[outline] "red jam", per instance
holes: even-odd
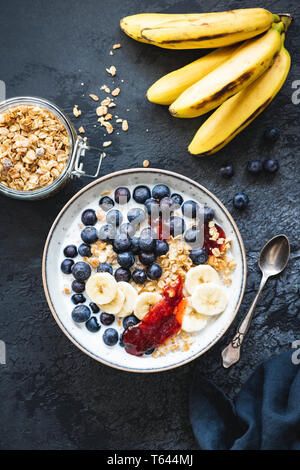
[[[209,233],[209,229],[208,224],[205,224],[204,229],[204,246],[206,250],[209,255],[212,254],[212,250],[217,247],[221,252],[226,244],[224,243],[221,245],[216,242],[218,241],[210,240],[211,237]],[[219,225],[215,224],[216,229],[219,233],[219,238],[223,238],[225,241],[226,236],[224,231]]]
[[[123,334],[123,342],[125,346],[125,350],[132,355],[141,356],[148,350],[157,347],[165,342],[168,338],[176,333],[181,327],[181,321],[186,304],[186,300],[183,296],[182,292],[183,284],[181,277],[179,277],[173,285],[167,285],[164,289],[162,298],[157,304],[153,306],[141,322],[136,325],[128,327]]]

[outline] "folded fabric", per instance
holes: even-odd
[[[214,450],[222,450],[226,449],[237,450],[300,450],[300,365],[293,364],[292,357],[294,351],[281,354],[259,365],[253,374],[243,386],[234,403],[230,400],[213,383],[205,378],[196,370],[190,396],[190,418],[194,433],[201,449]]]

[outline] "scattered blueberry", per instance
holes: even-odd
[[[162,198],[170,196],[170,191],[169,187],[163,184],[158,184],[154,186],[152,190],[152,197],[155,199],[161,200]]]
[[[158,257],[164,255],[169,252],[169,247],[168,243],[164,240],[158,240],[158,239],[156,240],[155,253]]]
[[[122,223],[123,219],[123,217],[120,211],[116,209],[112,209],[107,213],[106,218],[107,223],[115,227],[117,227]]]
[[[76,293],[78,294],[73,294],[71,297],[72,302],[76,305],[80,303],[84,303],[86,300],[86,298],[80,293]]]
[[[97,220],[97,216],[95,210],[91,209],[86,209],[82,214],[81,219],[82,223],[87,226],[92,226],[96,224]]]
[[[115,204],[113,200],[113,199],[108,196],[104,196],[100,199],[99,204],[100,208],[106,212],[113,208]]]
[[[181,207],[182,212],[184,216],[191,218],[195,218],[198,216],[199,212],[199,206],[195,201],[191,200],[186,200]]]
[[[207,206],[205,206],[204,209],[204,222],[208,222],[212,220],[213,220],[213,219],[215,215],[214,210],[211,208]]]
[[[92,255],[91,249],[90,245],[86,244],[87,243],[82,243],[78,248],[78,253],[83,257],[91,257]]]
[[[129,189],[125,187],[120,187],[115,190],[114,197],[116,202],[122,205],[128,203],[129,199],[130,201],[131,195]]]
[[[137,284],[143,284],[147,281],[147,277],[146,272],[142,269],[137,269],[132,272],[132,277],[133,281]]]
[[[75,279],[82,282],[83,281],[87,280],[90,277],[91,273],[91,268],[89,264],[85,262],[81,261],[76,263],[72,266],[72,273]]]
[[[113,242],[113,248],[116,253],[120,253],[122,252],[129,251],[131,247],[131,240],[126,234],[120,233],[115,238]]]
[[[136,187],[133,192],[133,198],[137,203],[144,204],[146,200],[150,198],[151,197],[151,193],[149,188],[146,186],[142,186],[142,185]]]
[[[230,164],[228,164],[220,168],[220,174],[225,178],[231,178],[234,174],[234,169],[232,165]]]
[[[98,332],[100,330],[101,326],[98,321],[96,317],[91,317],[86,323],[86,327],[88,330],[89,331],[93,333]]]
[[[148,265],[146,272],[148,277],[153,280],[156,280],[160,278],[162,274],[162,267],[155,263],[149,266]]]
[[[184,238],[186,242],[191,244],[194,243],[200,239],[200,232],[198,228],[194,225],[187,230],[186,231],[184,235]]]
[[[266,159],[263,163],[263,166],[264,170],[270,173],[273,173],[278,171],[279,167],[279,163],[277,159],[271,158],[270,159]]]
[[[138,254],[140,250],[139,245],[139,237],[133,237],[131,240],[131,250],[134,254]]]
[[[233,199],[233,203],[234,207],[239,208],[237,209],[242,209],[246,208],[249,202],[249,198],[248,197],[245,193],[240,192],[236,194]]]
[[[103,334],[103,340],[105,344],[109,346],[113,346],[116,344],[117,344],[119,338],[118,333],[114,328],[109,328],[105,330]]]
[[[114,275],[117,282],[123,281],[124,282],[129,282],[131,278],[131,273],[129,269],[124,268],[120,267],[115,271]]]
[[[147,266],[153,264],[156,258],[154,253],[147,253],[141,252],[139,255],[139,259],[141,263]]]
[[[135,222],[136,224],[140,224],[145,221],[146,217],[146,215],[145,210],[144,210],[140,208],[130,208],[127,214],[128,221],[131,222]]]
[[[121,224],[120,229],[119,227],[119,232],[128,236],[129,237],[133,237],[136,232],[136,227],[134,223],[128,223],[130,222]]]
[[[150,355],[153,354],[154,350],[155,352],[155,348],[152,348],[148,349],[145,353],[146,355]]]
[[[122,252],[118,254],[117,259],[118,262],[121,267],[125,268],[129,268],[134,265],[135,260],[134,255],[130,252]]]
[[[73,258],[77,256],[77,247],[74,245],[69,245],[65,247],[63,252],[65,257],[69,258]]]
[[[91,313],[89,308],[85,305],[77,305],[73,310],[71,315],[72,315],[73,322],[74,321],[78,323],[83,323],[87,321],[90,317]]]
[[[158,200],[153,198],[150,198],[145,201],[145,206],[148,213],[150,215],[154,217],[157,217],[159,214],[160,209],[160,205]]]
[[[136,316],[132,314],[124,318],[122,322],[124,329],[126,329],[131,326],[138,324],[140,321]]]
[[[75,279],[72,283],[71,285],[72,289],[75,293],[79,294],[83,292],[84,292],[85,288],[85,283],[80,281],[78,281]]]
[[[280,130],[277,128],[268,128],[264,133],[264,137],[267,141],[271,142],[275,142],[278,138],[280,134]]]
[[[98,265],[97,270],[98,273],[105,272],[110,273],[108,274],[113,274],[113,270],[112,266],[108,263],[100,263],[102,264]]]
[[[103,241],[110,243],[112,243],[115,238],[117,234],[116,228],[113,225],[109,224],[105,224],[99,229],[99,233],[98,235],[100,240]]]
[[[93,302],[92,301],[89,305],[89,306],[93,313],[99,313],[100,310],[97,304]]]
[[[107,312],[102,312],[100,315],[100,320],[103,325],[108,326],[112,324],[115,320],[115,316],[113,314],[105,313]]]
[[[176,210],[177,209],[181,206],[183,202],[183,198],[180,194],[174,193],[171,196],[172,200],[173,199],[175,206]]]
[[[139,243],[139,247],[141,251],[145,252],[150,253],[154,251],[156,245],[156,241],[153,237],[151,231],[151,227],[150,230],[144,229],[140,234]]]
[[[65,274],[71,274],[71,269],[74,264],[74,261],[71,259],[64,259],[62,263],[61,264],[61,271]]]
[[[98,240],[98,236],[96,228],[92,226],[87,226],[82,230],[81,235],[82,240],[87,244],[91,244],[96,242]]]
[[[263,169],[263,165],[261,161],[257,160],[250,160],[247,165],[247,169],[249,173],[253,174],[257,174],[261,172]]]
[[[184,233],[185,229],[185,222],[181,217],[175,216],[171,216],[170,219],[170,234],[174,237],[175,237]]]
[[[197,248],[190,251],[189,256],[193,263],[196,265],[204,264],[207,260],[208,259],[208,255],[205,248],[204,247],[202,248]]]

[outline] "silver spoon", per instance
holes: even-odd
[[[281,273],[285,268],[288,262],[290,255],[290,246],[288,238],[285,235],[281,234],[270,239],[262,249],[260,253],[258,264],[262,273],[262,279],[257,293],[250,307],[248,312],[240,324],[234,337],[229,345],[222,351],[223,365],[226,369],[227,368],[239,361],[241,345],[250,325],[255,308],[259,297],[269,277]]]

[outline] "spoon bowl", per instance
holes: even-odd
[[[288,238],[285,235],[281,234],[270,239],[262,249],[260,255],[258,264],[263,274],[267,277],[276,275],[283,271],[285,268],[289,259],[290,253],[290,246]]]

